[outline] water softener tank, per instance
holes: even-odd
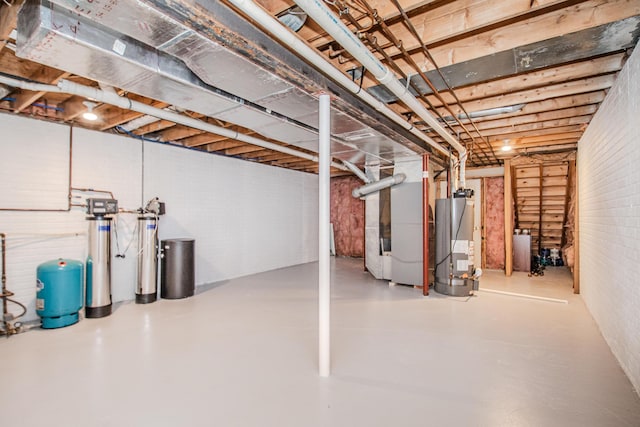
[[[100,216],[102,217],[88,217],[89,223],[89,251],[86,264],[86,292],[85,315],[88,318],[98,318],[110,315],[112,311],[110,262],[111,252],[110,250],[111,218]]]
[[[143,215],[138,218],[138,243],[139,247],[138,254],[138,276],[136,292],[136,303],[150,303],[156,301],[157,297],[157,264],[158,242],[157,225],[158,221],[155,216]]]
[[[42,328],[48,329],[64,327],[77,323],[79,319],[78,313],[83,305],[82,297],[83,283],[83,263],[79,261],[61,258],[40,264],[37,268],[37,279],[36,312],[42,319]]]

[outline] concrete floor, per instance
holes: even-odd
[[[0,341],[0,425],[10,426],[478,426],[640,426],[640,400],[611,353],[579,296],[571,294],[570,275],[563,269],[548,269],[546,276],[530,279],[522,272],[507,280],[501,272],[487,271],[481,287],[567,299],[568,305],[486,293],[469,299],[451,298],[436,294],[424,299],[418,290],[402,286],[390,287],[362,271],[361,260],[339,259],[334,262],[332,325],[332,376],[327,379],[317,377],[316,264],[297,266],[206,286],[194,297],[183,300],[162,300],[151,305],[121,304],[109,318],[83,320],[76,325],[56,330],[35,330]]]

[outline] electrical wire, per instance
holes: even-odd
[[[131,235],[131,237],[123,252],[120,249],[118,233],[118,222],[117,215],[114,219],[114,231],[116,247],[116,252],[115,258],[124,258],[130,247],[136,235],[138,227],[138,222],[137,220]]]

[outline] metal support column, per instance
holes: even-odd
[[[324,377],[330,376],[330,244],[330,131],[330,95],[324,94],[319,96],[319,276],[319,310],[318,314],[319,324],[319,376]]]
[[[422,218],[423,226],[423,296],[429,296],[429,185],[428,176],[429,154],[423,154],[422,189],[423,214]]]

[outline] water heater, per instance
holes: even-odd
[[[452,198],[436,200],[436,219],[435,290],[440,293],[455,296],[465,296],[472,295],[474,290],[478,290],[478,281],[475,277],[474,258],[474,242],[473,238],[474,222],[474,204],[471,191],[459,191]]]

